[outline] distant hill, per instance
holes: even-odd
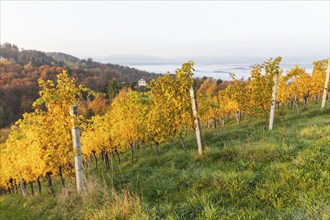
[[[138,80],[142,78],[148,82],[160,75],[116,64],[95,62],[91,58],[87,59],[80,59],[74,56],[60,52],[46,52],[34,50],[20,50],[15,44],[5,43],[0,45],[0,128],[8,126],[21,117],[24,112],[28,112],[32,110],[31,104],[38,96],[38,85],[37,81],[39,78],[56,81],[56,74],[66,69],[69,74],[76,79],[77,83],[82,84],[98,92],[107,93],[110,82],[116,81],[119,88],[130,87],[134,88],[137,84]]]
[[[1,44],[0,49],[0,57],[4,58],[16,63],[17,64],[23,65],[30,64],[34,66],[49,65],[60,65],[62,64],[52,57],[41,51],[33,50],[24,50],[20,51],[16,45],[12,45],[9,43],[4,43],[6,44]]]
[[[20,64],[23,68],[26,65],[30,65],[30,67],[37,68],[46,65],[53,67],[58,67],[69,68],[73,70],[78,70],[79,73],[87,72],[91,71],[96,72],[97,75],[102,75],[103,80],[108,80],[114,78],[119,81],[128,83],[137,81],[141,78],[148,80],[157,76],[157,74],[150,73],[146,71],[141,71],[136,69],[121,65],[116,64],[116,62],[112,62],[102,63],[95,61],[91,58],[87,59],[80,59],[72,55],[60,52],[46,52],[35,50],[21,50],[14,44],[9,43],[5,43],[0,45],[0,56],[1,58],[9,61],[12,65]],[[0,74],[4,72],[1,70]],[[83,77],[79,75],[78,78]]]
[[[46,54],[51,57],[57,60],[58,61],[68,61],[72,62],[77,63],[81,60],[80,59],[76,57],[65,53],[57,52],[47,52]]]
[[[109,63],[107,62],[113,63],[117,63],[123,65],[149,65],[153,64],[154,65],[165,64],[169,64],[178,63],[176,64],[183,63],[178,60],[174,59],[170,59],[153,56],[145,55],[110,55],[112,56],[99,57],[95,57],[94,59],[100,62],[105,63]]]

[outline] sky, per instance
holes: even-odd
[[[226,56],[230,57],[239,56],[307,56],[321,58],[329,57],[329,1],[230,1],[183,1],[179,2],[167,1],[156,2],[144,1],[127,1],[123,2],[97,1],[52,1],[48,2],[34,1],[1,1],[1,43],[8,42],[16,44],[19,48],[30,49],[35,49],[48,52],[55,51],[68,53],[81,58],[106,56],[120,54],[138,55],[142,54],[168,58],[177,57],[202,56]]]

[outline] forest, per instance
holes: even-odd
[[[0,46],[0,98],[1,102],[0,111],[0,128],[7,127],[20,118],[24,112],[32,112],[32,102],[38,98],[38,79],[41,78],[45,80],[56,80],[56,75],[66,69],[68,74],[76,79],[77,83],[83,84],[96,91],[109,94],[109,88],[116,91],[127,86],[133,88],[137,85],[137,81],[142,78],[148,82],[159,75],[131,68],[113,64],[104,64],[95,62],[91,59],[84,60],[64,53],[47,53],[39,51],[19,49],[15,44],[5,43]]]

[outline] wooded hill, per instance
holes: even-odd
[[[109,80],[111,85],[117,87],[116,91],[124,87],[133,87],[137,85],[137,81],[142,78],[148,82],[160,75],[123,66],[112,64],[104,64],[99,62],[95,62],[91,59],[80,59],[68,54],[57,52],[50,52],[48,53],[40,51],[19,49],[16,45],[8,43],[3,43],[0,49],[0,99],[1,103],[0,110],[0,128],[8,126],[19,118],[25,112],[30,112],[32,102],[38,98],[38,85],[37,80],[40,78],[47,80],[56,80],[56,74],[66,69],[69,74],[76,79],[78,84],[83,84],[97,92],[107,92],[109,85]]]

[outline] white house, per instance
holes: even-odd
[[[141,87],[145,87],[146,85],[146,81],[144,79],[140,79],[138,82],[138,86]]]

